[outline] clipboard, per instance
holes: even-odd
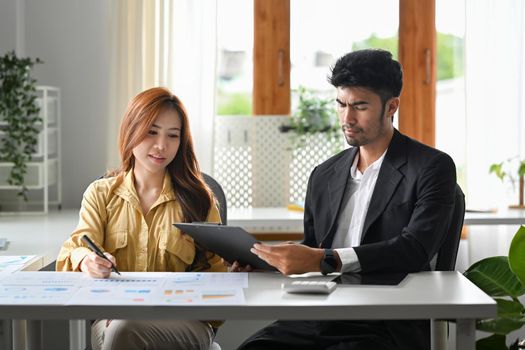
[[[215,253],[230,263],[237,261],[242,265],[251,265],[252,268],[257,269],[274,271],[277,269],[249,251],[255,243],[259,242],[246,231],[240,227],[230,226],[214,223],[174,223],[173,225],[184,233],[193,238],[199,245],[205,249]]]

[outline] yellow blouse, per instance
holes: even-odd
[[[193,263],[196,249],[192,238],[182,233],[171,224],[181,221],[181,209],[175,198],[169,174],[165,175],[162,192],[147,214],[143,215],[138,197],[135,189],[133,171],[131,170],[116,177],[100,179],[92,183],[84,193],[77,227],[61,248],[56,264],[56,271],[79,271],[81,261],[90,251],[81,239],[84,234],[88,235],[94,242],[116,258],[117,268],[121,271],[183,272]],[[218,255],[208,252],[207,259],[209,266],[193,266],[191,271],[205,271],[222,272],[227,270]],[[219,212],[216,206],[212,204],[206,222],[220,222]]]

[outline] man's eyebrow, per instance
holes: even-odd
[[[180,132],[180,128],[178,127],[174,127],[172,128],[167,129],[170,130],[179,130]],[[155,124],[152,124],[152,127],[159,128],[161,127]]]
[[[337,98],[336,97],[336,101],[340,104],[344,106],[349,105],[353,107],[356,106],[366,104],[370,104],[366,101],[358,101],[348,104],[344,102],[343,102]]]

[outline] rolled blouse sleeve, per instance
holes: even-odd
[[[97,190],[96,182],[90,185],[86,190],[84,194],[79,215],[79,222],[76,228],[72,233],[70,237],[62,246],[57,259],[56,266],[56,271],[80,271],[80,263],[90,251],[80,238],[84,235],[88,235],[97,245],[102,246],[104,239],[104,229],[106,222],[104,201],[102,193]]]

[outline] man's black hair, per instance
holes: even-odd
[[[337,60],[331,71],[331,76],[328,77],[328,81],[335,87],[362,87],[371,90],[379,95],[383,104],[391,97],[399,97],[402,88],[403,78],[401,64],[392,58],[392,54],[387,51],[379,49],[366,49],[348,53]]]

